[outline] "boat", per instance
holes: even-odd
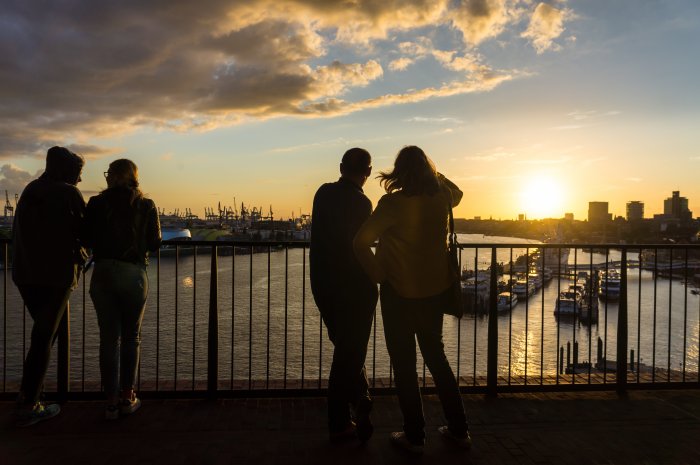
[[[184,241],[188,241],[192,238],[190,229],[185,228],[181,228],[174,227],[170,228],[162,228],[161,232],[162,240],[165,241],[169,240]]]
[[[567,291],[561,292],[555,303],[554,314],[556,315],[577,316],[581,310],[582,296],[578,291],[570,287]]]
[[[508,291],[499,293],[497,300],[497,308],[498,312],[505,312],[511,310],[518,302],[518,296],[513,292],[506,292]]]
[[[466,279],[461,280],[461,289],[463,297],[466,312],[484,312],[488,311],[488,305],[490,293],[490,278],[486,275],[478,272],[476,275]]]
[[[535,270],[531,270],[528,274],[528,281],[532,283],[533,283],[534,287],[535,287],[535,291],[541,289],[545,282],[543,274]]]
[[[606,271],[600,271],[599,278],[599,297],[603,300],[614,301],[619,299],[621,290],[621,276],[619,271],[615,269],[611,269]]]
[[[513,286],[512,292],[516,294],[520,298],[526,298],[531,296],[535,294],[536,290],[535,283],[528,279],[524,277],[519,278]]]

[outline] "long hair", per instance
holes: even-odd
[[[422,149],[416,146],[405,146],[398,153],[395,161],[393,170],[390,172],[381,172],[377,177],[387,193],[391,193],[398,190],[409,196],[426,194],[431,195],[437,193],[439,189],[439,183],[436,170],[434,164],[427,156]]]
[[[132,161],[128,159],[119,159],[111,162],[108,169],[111,176],[111,182],[109,188],[124,188],[131,191],[130,205],[137,199],[144,196],[139,187],[138,174],[137,165]]]

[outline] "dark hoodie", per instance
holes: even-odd
[[[45,172],[37,179],[29,183],[21,194],[15,214],[13,229],[13,280],[19,286],[31,286],[55,288],[76,288],[80,271],[85,261],[86,254],[79,241],[79,237],[85,212],[85,203],[81,193],[76,187],[84,162],[83,158],[62,147],[52,147],[47,153]]]

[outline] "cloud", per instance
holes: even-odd
[[[89,160],[93,160],[116,154],[119,152],[119,149],[108,148],[102,147],[96,145],[88,144],[81,144],[76,143],[72,144],[68,144],[67,148],[75,153],[79,154],[85,158]]]
[[[539,3],[530,17],[530,21],[527,30],[520,35],[522,37],[530,40],[537,53],[540,54],[548,50],[559,50],[561,47],[554,43],[554,39],[558,38],[564,31],[564,23],[567,17],[570,13],[569,10],[556,8],[546,3]]]
[[[583,125],[563,125],[559,126],[556,126],[549,129],[558,130],[573,130],[580,129],[584,127]]]
[[[29,182],[37,177],[43,170],[34,175],[20,168],[13,164],[4,164],[0,169],[0,195],[7,191],[9,196],[13,198],[15,194],[20,194]]]
[[[435,124],[461,124],[464,122],[458,118],[448,117],[421,117],[417,116],[403,120],[406,122],[420,123]]]
[[[510,0],[459,0],[451,22],[463,35],[466,42],[472,45],[476,45],[487,39],[496,37],[501,34],[509,23],[516,22],[524,13],[523,7],[528,2],[522,2]]]
[[[418,60],[424,59],[428,57],[432,57],[446,69],[459,72],[475,73],[480,72],[484,73],[492,71],[490,67],[482,63],[483,57],[473,51],[466,51],[460,56],[457,51],[436,49],[431,39],[424,37],[419,37],[414,41],[410,42],[401,42],[398,46],[399,52],[405,55],[400,58],[392,61],[389,65],[391,70],[403,70]]]
[[[558,130],[574,130],[583,128],[604,118],[614,117],[622,113],[617,110],[612,110],[604,112],[601,112],[597,110],[577,110],[568,113],[566,116],[570,119],[574,121],[574,124],[565,124],[552,127],[549,129]]]
[[[306,144],[302,144],[294,146],[287,146],[275,148],[268,151],[270,153],[276,154],[279,153],[291,153],[307,151],[310,149],[314,149],[322,147],[330,147],[340,145],[347,145],[348,141],[343,138],[338,138],[319,142],[314,142]]]
[[[478,161],[493,162],[508,158],[516,157],[516,153],[501,151],[497,151],[492,153],[483,155],[468,156],[463,159],[473,161]]]
[[[394,60],[389,63],[389,69],[393,71],[402,71],[406,69],[416,61],[412,58],[403,57]]]
[[[638,177],[629,177],[625,178],[625,180],[630,182],[639,183],[643,181],[643,179]]]
[[[0,158],[43,155],[50,145],[80,146],[88,157],[95,158],[113,154],[118,150],[102,147],[95,141],[149,127],[175,131],[206,130],[247,121],[282,116],[322,117],[464,93],[489,91],[504,81],[525,75],[513,70],[495,70],[475,48],[481,42],[510,30],[518,38],[522,20],[534,8],[530,0],[358,0],[349,3],[317,0],[249,0],[242,2],[215,0],[155,2],[121,1],[57,0],[49,3],[9,2],[0,14]],[[430,57],[452,74],[440,86],[414,89],[410,85],[386,95],[372,88],[362,92],[363,99],[350,98],[353,89],[364,88],[384,79],[384,68],[399,72],[417,61]],[[536,6],[525,38],[547,49],[568,18],[566,10]],[[440,51],[427,39],[409,39],[404,46],[393,42],[393,36],[433,35],[440,30],[461,37],[463,45]]]
[[[561,158],[544,159],[540,159],[520,160],[516,162],[520,164],[535,165],[550,165],[563,164],[569,162],[571,159],[571,157],[559,157]]]

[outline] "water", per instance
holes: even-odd
[[[323,384],[328,377],[332,348],[314,303],[308,280],[308,249],[290,249],[257,254],[219,257],[218,271],[219,343],[219,378],[222,385],[263,387],[268,382],[305,379],[307,387]],[[159,265],[154,260],[149,268],[150,290],[142,331],[141,380],[152,382],[157,378],[161,386],[189,389],[206,381],[210,264],[209,248],[200,248],[197,256],[163,257]],[[604,356],[611,361],[616,358],[617,303],[601,303],[599,323],[590,325],[554,317],[553,310],[559,287],[566,288],[569,283],[554,279],[527,302],[521,300],[512,312],[498,316],[499,344],[499,375],[505,378],[523,376],[550,376],[556,374],[558,348],[575,341],[579,343],[579,361],[596,359],[596,342],[599,337],[604,341]],[[700,301],[681,280],[655,279],[652,273],[633,269],[628,274],[629,346],[642,363],[662,368],[685,369],[697,379]],[[71,377],[74,389],[81,389],[83,381],[90,387],[99,382],[98,354],[99,336],[94,309],[82,283],[71,299]],[[443,325],[446,352],[454,370],[462,377],[480,377],[486,374],[488,316],[468,314],[460,320],[447,316]],[[18,292],[9,278],[6,293],[7,305],[0,337],[5,373],[2,379],[6,391],[16,390],[29,339],[31,320],[23,310]],[[379,378],[389,378],[390,364],[384,342],[380,308],[370,340],[367,361],[368,375]],[[470,268],[486,269],[490,262],[490,249],[464,249],[461,262]],[[535,241],[476,235],[460,235],[460,243],[520,243],[534,247]],[[590,263],[591,255],[572,249],[568,262]],[[498,262],[509,262],[511,249],[498,249]],[[55,379],[55,353],[46,383],[50,389]],[[604,255],[593,254],[593,263],[604,262]],[[524,248],[513,250],[513,259],[526,252]],[[619,260],[619,252],[611,251],[610,260]],[[418,371],[422,375],[422,361],[419,356]]]

